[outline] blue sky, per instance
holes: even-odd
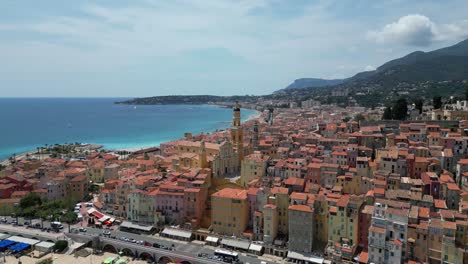
[[[387,61],[415,50],[430,50],[454,44],[468,37],[468,1],[464,0],[328,0],[307,1],[303,0],[152,0],[141,1],[131,0],[83,1],[44,0],[40,1],[6,0],[0,2],[0,97],[133,97],[180,94],[215,94],[220,95],[267,94],[286,86],[295,79],[304,77],[333,78],[349,77],[360,71],[373,69]]]

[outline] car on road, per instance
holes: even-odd
[[[5,223],[7,223],[7,219],[4,217],[0,219],[0,222]]]
[[[87,232],[87,229],[82,227],[80,229],[79,227],[79,232],[84,232],[82,233]]]
[[[161,248],[161,246],[157,243],[153,243],[152,247],[153,246],[155,248]]]
[[[36,223],[32,226],[34,226],[34,228],[41,228],[41,224],[40,223]]]
[[[149,247],[153,246],[152,245],[150,242],[144,241],[144,245]]]
[[[111,232],[109,231],[103,231],[102,235],[103,234],[105,236],[110,236],[111,234]]]

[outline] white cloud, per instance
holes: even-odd
[[[418,14],[411,14],[399,18],[398,21],[385,25],[381,30],[373,31],[369,31],[367,35],[368,38],[380,44],[401,44],[411,46],[429,46],[435,41],[448,41],[459,40],[468,37],[468,20],[464,20],[451,24],[443,24],[439,25],[432,21],[429,17]]]
[[[371,65],[367,65],[364,69],[364,71],[373,71],[377,69],[375,67]]]
[[[372,31],[368,33],[368,37],[378,43],[401,43],[406,45],[423,46],[431,45],[430,44],[434,36],[434,32],[433,31],[434,25],[428,17],[415,14],[417,15],[409,15],[402,17],[396,22],[387,25],[382,29],[378,31]]]

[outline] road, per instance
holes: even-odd
[[[213,247],[208,247],[196,242],[186,242],[163,238],[158,236],[139,235],[137,234],[119,231],[118,230],[100,229],[90,227],[86,227],[87,231],[84,235],[91,236],[95,236],[103,233],[103,231],[110,231],[113,238],[114,236],[119,243],[128,243],[135,245],[134,243],[127,242],[119,240],[119,238],[124,237],[131,239],[146,241],[150,243],[157,243],[162,246],[171,247],[174,245],[175,251],[180,253],[184,256],[197,256],[198,253],[204,253],[209,255],[213,255],[214,251]],[[68,225],[64,224],[65,228],[61,231],[64,233],[49,233],[41,231],[38,229],[27,229],[24,227],[13,226],[10,224],[0,224],[0,227],[12,228],[20,231],[42,233],[49,235],[62,236],[68,232]],[[267,260],[262,257],[258,258],[244,253],[239,253],[239,258],[243,263],[258,264],[265,260],[268,263],[282,263],[282,261],[277,261]],[[35,219],[31,220],[18,217],[18,221],[21,225],[26,221],[34,223],[41,223],[41,219]],[[44,227],[50,227],[50,221],[43,221]],[[10,222],[17,218],[6,217],[7,221]],[[77,229],[81,226],[78,224],[70,227]],[[215,263],[221,263],[220,261]],[[147,247],[142,246],[143,248]]]
[[[116,239],[113,239],[104,237],[100,237],[101,242],[108,242],[123,248],[135,249],[139,252],[149,252],[157,255],[158,256],[165,256],[185,260],[189,261],[193,263],[200,263],[201,260],[203,263],[212,264],[219,264],[219,261],[214,261],[209,259],[196,257],[189,253],[184,252],[175,250],[173,251],[160,249],[127,242]],[[79,236],[92,236],[91,234],[87,234],[81,233],[83,234],[72,234]]]
[[[213,249],[197,243],[191,242],[181,242],[153,236],[140,235],[126,232],[118,231],[111,231],[111,237],[117,237],[112,241],[117,241],[126,245],[130,244],[135,245],[134,243],[119,240],[119,238],[124,237],[137,240],[141,240],[146,241],[150,243],[158,243],[159,245],[163,245],[167,247],[175,246],[175,252],[179,252],[183,256],[195,256],[199,253],[203,253],[213,255],[214,253]],[[245,254],[239,253],[239,258],[243,263],[258,264],[265,260],[254,257],[249,256]],[[86,234],[89,236],[93,236],[101,234],[105,230],[101,229],[91,228],[87,228]],[[283,263],[281,262],[275,262],[268,260],[267,263]],[[162,250],[162,252],[167,252],[169,251]],[[148,248],[144,246],[140,246],[143,248]],[[220,262],[216,262],[217,264],[222,263]],[[103,239],[102,235],[100,239]]]
[[[30,228],[28,229],[24,227],[14,226],[7,224],[0,224],[0,233],[6,232],[10,233],[10,235],[14,232],[32,237],[37,237],[40,239],[39,237],[47,238],[47,240],[51,240],[55,241],[64,238],[64,233],[46,232],[42,231],[39,229],[34,229]]]

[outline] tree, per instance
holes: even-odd
[[[58,240],[55,244],[54,249],[58,252],[63,252],[68,246],[68,241],[64,240]]]
[[[384,111],[382,118],[384,120],[389,120],[393,119],[393,117],[392,110],[390,106],[387,106]]]
[[[149,156],[148,153],[145,152],[144,154],[144,158],[145,160],[149,160]]]
[[[347,122],[351,120],[351,117],[345,117],[343,120],[343,122],[347,123]]]
[[[468,81],[465,85],[465,100],[468,100]]]
[[[417,99],[414,101],[415,107],[418,111],[419,109],[419,114],[421,114],[423,109],[423,100],[421,99]]]
[[[434,109],[438,109],[442,108],[442,97],[440,96],[434,96],[433,99],[433,107]]]
[[[360,122],[361,121],[365,120],[365,117],[361,114],[360,113],[358,114],[354,117],[354,121]]]
[[[73,212],[69,211],[67,211],[61,218],[63,221],[69,224],[76,222],[77,218],[77,214]]]
[[[405,120],[407,115],[408,108],[406,99],[402,98],[399,98],[394,104],[392,108],[393,119],[398,120]]]
[[[37,194],[33,193],[30,193],[25,197],[20,200],[20,208],[24,209],[26,208],[33,207],[37,205],[41,205],[42,202],[40,198]]]

